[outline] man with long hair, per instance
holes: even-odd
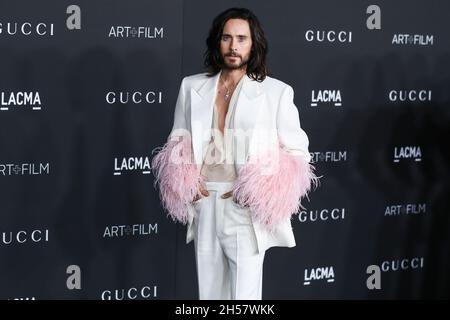
[[[160,195],[164,208],[172,219],[188,225],[186,242],[194,241],[200,299],[245,299],[260,300],[262,296],[262,280],[265,251],[272,246],[291,247],[296,245],[290,219],[302,207],[301,201],[318,182],[308,149],[309,141],[300,124],[298,111],[293,102],[293,87],[269,76],[266,61],[268,47],[263,30],[257,18],[250,10],[242,8],[229,8],[214,19],[206,44],[205,61],[206,72],[185,77],[181,83],[175,110],[173,127],[166,144],[157,150],[151,164],[155,177],[155,186],[159,183]]]

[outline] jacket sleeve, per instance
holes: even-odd
[[[277,116],[277,129],[278,137],[283,149],[290,154],[301,156],[305,162],[310,162],[311,158],[308,148],[309,146],[309,139],[307,135],[300,125],[299,113],[297,108],[294,103],[294,92],[291,86],[287,85],[281,95]]]
[[[155,177],[154,186],[156,189],[159,184],[159,193],[163,208],[174,221],[178,221],[184,224],[191,220],[192,210],[192,200],[197,195],[202,179],[198,167],[193,158],[192,146],[190,133],[187,127],[187,122],[185,110],[186,102],[186,78],[184,78],[180,86],[175,108],[173,126],[166,143],[161,147],[156,148],[151,152],[155,155],[152,160],[152,171]]]
[[[278,224],[289,219],[302,208],[301,202],[302,198],[306,197],[313,186],[317,186],[320,180],[314,173],[314,168],[310,163],[311,158],[308,150],[309,140],[307,135],[300,125],[299,114],[293,100],[293,90],[291,86],[286,86],[281,94],[278,107],[276,121],[278,140],[275,146],[268,152],[259,156],[254,160],[247,163],[242,167],[233,191],[233,195],[238,202],[249,207],[255,219],[270,230],[274,230]],[[270,174],[267,173],[270,166]]]

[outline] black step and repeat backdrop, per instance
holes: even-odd
[[[171,222],[162,210],[150,170],[151,150],[163,144],[170,130],[180,81],[184,76],[205,71],[202,67],[206,36],[214,16],[232,6],[249,8],[261,19],[269,44],[268,62],[273,76],[293,86],[303,128],[310,136],[310,151],[322,184],[304,204],[306,208],[292,219],[298,245],[294,248],[271,248],[265,259],[263,299],[405,299],[450,297],[449,189],[450,49],[449,1],[331,1],[242,1],[134,0],[130,1],[0,0],[0,299],[198,299],[193,243],[185,245],[185,227]]]

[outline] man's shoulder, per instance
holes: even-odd
[[[291,88],[293,87],[292,86],[285,82],[276,78],[270,76],[266,76],[264,80],[265,81],[260,82],[263,87],[263,89],[268,91],[275,95],[282,94],[286,88],[290,87]]]
[[[186,77],[183,77],[182,81],[186,83],[190,83],[200,81],[205,81],[203,80],[210,78],[206,75],[209,73],[205,72],[202,72],[204,73],[200,73],[184,76]]]
[[[268,86],[275,88],[283,89],[288,86],[290,86],[289,84],[283,81],[276,78],[270,76],[266,76],[266,77],[263,82],[263,84],[265,84]]]

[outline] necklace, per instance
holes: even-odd
[[[222,78],[221,76],[220,78],[227,91],[226,92],[224,97],[225,101],[228,101],[229,97],[230,97],[231,93],[230,89],[227,87],[223,79]]]

